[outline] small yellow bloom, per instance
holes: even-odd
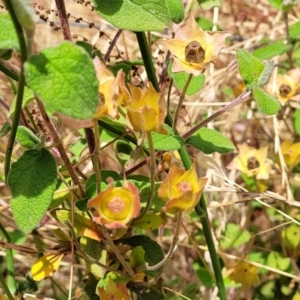
[[[274,72],[272,75],[270,80],[266,87],[266,91],[275,97],[280,101],[282,105],[285,105],[288,101],[293,100],[297,100],[296,95],[299,94],[300,85],[299,81],[300,77],[300,69],[298,68],[297,68],[289,70],[285,75],[278,74],[274,83]]]
[[[286,165],[291,169],[292,169],[297,165],[300,163],[300,142],[294,143],[293,143],[290,141],[284,141],[281,145],[282,154],[283,154]]]
[[[178,167],[174,164],[172,164],[168,175],[164,181],[163,181],[158,190],[158,196],[167,202],[165,208],[167,212],[172,213],[176,213],[180,209],[189,211],[193,209],[197,204],[200,199],[200,196],[207,180],[206,178],[198,178],[198,177],[194,163],[190,169],[186,171],[183,169]]]
[[[107,188],[94,198],[89,200],[87,205],[89,209],[94,208],[95,210],[93,217],[93,221],[110,229],[119,228],[126,228],[128,223],[134,218],[137,217],[140,211],[140,200],[138,190],[136,186],[129,182],[125,182],[124,187],[114,187],[114,182],[112,178],[108,179],[109,184]]]
[[[101,96],[101,102],[98,107],[94,117],[98,119],[105,115],[111,118],[116,118],[118,111],[118,107],[124,102],[128,101],[130,96],[128,91],[125,85],[125,75],[123,71],[119,70],[116,77],[113,74],[100,60],[97,56],[93,61],[96,71],[97,77],[100,83],[99,87],[99,91]]]
[[[181,24],[175,33],[175,38],[173,39],[161,41],[170,51],[174,57],[172,68],[172,72],[183,72],[190,73],[196,76],[203,72],[207,64],[217,59],[219,52],[225,45],[225,38],[232,34],[228,32],[215,32],[203,31],[196,22],[192,13],[187,20]]]
[[[226,167],[229,169],[236,169],[240,171],[244,174],[249,177],[255,176],[259,180],[268,180],[271,169],[271,165],[267,161],[268,147],[266,146],[262,148],[258,149],[253,148],[246,145],[238,145],[239,155],[233,159],[233,161]]]
[[[141,89],[135,86],[129,84],[131,95],[131,100],[127,106],[127,115],[130,122],[132,126],[135,131],[144,132],[149,132],[155,130],[159,130],[163,123],[166,113],[166,109],[164,103],[162,98],[161,100],[161,93],[157,93],[150,82],[148,89]]]
[[[237,283],[241,283],[242,285],[242,289],[246,291],[250,289],[252,285],[260,283],[259,282],[258,271],[257,267],[247,262],[241,261],[240,261],[233,266],[233,271],[229,276],[229,278]]]

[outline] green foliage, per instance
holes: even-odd
[[[19,51],[19,45],[17,35],[9,14],[6,14],[0,13],[0,28],[5,28],[5,30],[1,30],[0,33],[0,49],[5,49],[3,50],[12,49]]]
[[[221,0],[197,0],[200,5],[204,10],[208,10],[214,7],[222,5],[221,4]]]
[[[172,70],[172,65],[171,61],[168,65],[168,74],[173,78],[175,86],[181,91],[182,91],[188,79],[189,76],[190,75],[184,72],[179,72],[173,73]],[[187,89],[186,94],[187,95],[192,95],[200,91],[205,82],[205,75],[201,74],[197,76],[193,76]]]
[[[169,25],[170,21],[170,16],[168,8],[164,0],[154,0],[150,3],[142,0],[119,0],[112,2],[109,0],[92,0],[96,7],[96,10],[104,19],[112,24],[116,27],[121,29],[125,29],[135,31],[160,31]]]
[[[225,153],[231,152],[235,150],[235,148],[231,141],[220,133],[218,131],[207,128],[201,128],[195,133],[193,135],[186,139],[185,143],[191,145],[206,154],[210,154],[214,152]]]
[[[240,227],[237,225],[233,223],[227,223],[226,228],[223,239],[219,242],[223,250],[231,248],[238,247],[245,244],[251,239],[251,235],[248,230],[244,230]]]
[[[290,38],[295,39],[299,39],[300,37],[300,21],[297,22],[289,27],[289,32]]]
[[[154,144],[155,151],[156,150],[171,151],[178,150],[182,147],[183,143],[183,139],[180,136],[172,134],[164,135],[166,134],[162,134],[155,132],[151,133]],[[147,139],[144,143],[145,148],[149,148],[149,144]]]
[[[27,84],[52,110],[57,111],[67,116],[82,120],[92,118],[95,112],[99,102],[98,87],[98,83],[92,61],[86,52],[80,47],[68,42],[62,42],[59,46],[50,48],[45,48],[37,55],[31,56],[25,64],[25,73]]]
[[[252,55],[256,57],[261,60],[267,60],[272,58],[276,56],[284,54],[292,48],[292,45],[284,43],[284,41],[282,41],[278,40],[278,41],[271,42],[266,45],[264,45],[257,49],[253,51]]]
[[[22,126],[19,126],[18,129],[16,137],[19,143],[24,147],[28,149],[33,149],[40,145],[42,146],[42,141],[30,130],[26,127]]]
[[[175,23],[179,23],[183,21],[184,17],[184,6],[182,1],[180,0],[166,0],[166,3],[170,13],[171,20]]]
[[[8,183],[13,195],[10,205],[14,216],[14,219],[18,226],[23,232],[28,233],[37,226],[44,215],[51,202],[52,197],[56,186],[57,175],[56,170],[56,164],[54,158],[50,152],[44,148],[40,150],[28,150],[19,158],[17,162],[13,163],[8,179]]]

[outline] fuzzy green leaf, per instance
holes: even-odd
[[[287,51],[291,49],[292,45],[288,44],[288,45],[283,42],[278,40],[267,45],[261,47],[253,51],[252,55],[256,57],[261,60],[267,60],[279,55],[286,53]]]
[[[20,144],[24,147],[28,149],[32,149],[38,145],[40,145],[42,142],[31,130],[24,126],[18,126],[17,135],[16,133],[16,138]]]
[[[17,35],[15,31],[15,29],[9,14],[6,14],[0,13],[0,28],[5,28],[5,30],[0,30],[0,49],[13,49],[17,51],[19,51],[19,45]]]
[[[170,20],[170,14],[167,6],[165,0],[153,0],[149,1],[139,0],[93,0],[96,10],[104,19],[112,24],[117,28],[135,31],[160,31],[169,26]]]
[[[166,135],[155,132],[153,132],[151,133],[154,145],[155,150],[170,151],[178,150],[182,147],[183,143],[183,139],[180,137],[176,135]],[[147,141],[146,139],[144,144],[146,148],[150,148],[149,147],[148,139]]]
[[[220,242],[221,247],[222,249],[226,249],[234,247],[238,247],[246,243],[251,239],[251,235],[248,231],[243,229],[237,225],[233,223],[228,223],[226,227],[226,228],[223,239]]]
[[[300,21],[297,22],[289,27],[289,32],[290,38],[295,39],[299,39],[300,37]]]
[[[172,65],[171,61],[168,65],[168,74],[173,78],[175,86],[181,91],[182,91],[188,79],[189,75],[185,72],[179,72],[173,73],[172,70]],[[193,76],[186,92],[186,95],[192,95],[200,91],[205,82],[205,75],[201,74],[197,76]]]
[[[235,150],[235,148],[232,142],[227,138],[220,133],[220,132],[210,129],[204,127],[200,129],[186,140],[184,144],[190,144],[190,145],[206,154],[210,154],[214,152],[225,153],[231,152]]]
[[[35,28],[36,22],[38,21],[38,17],[37,16],[30,0],[10,0],[13,6],[13,8],[19,23],[26,30],[34,30]]]
[[[171,17],[171,19],[173,22],[178,24],[179,23],[183,21],[184,17],[184,6],[182,0],[167,0],[166,3],[168,7]]]
[[[66,41],[55,47],[45,48],[37,55],[31,56],[25,64],[25,73],[27,84],[41,99],[48,106],[53,110],[61,113],[67,116],[79,119],[89,119],[93,117],[99,102],[99,96],[98,89],[99,83],[96,77],[96,73],[91,59],[86,51],[80,47]]]
[[[39,150],[28,150],[21,156],[17,162],[13,163],[8,178],[8,184],[12,192],[13,197],[10,203],[15,222],[23,232],[28,233],[37,226],[49,207],[54,192],[56,187],[57,176],[55,159],[49,151],[45,149]]]
[[[266,114],[269,115],[275,114],[280,110],[281,106],[279,101],[275,98],[264,91],[260,88],[255,86],[253,88],[253,96],[261,110]]]
[[[236,55],[240,74],[242,77],[244,81],[247,88],[251,88],[254,84],[258,82],[258,80],[262,73],[264,69],[264,64],[257,58],[252,55],[246,51],[241,49],[237,49],[236,51]]]
[[[214,7],[219,7],[221,4],[221,0],[197,0],[199,4],[204,10],[208,10]]]

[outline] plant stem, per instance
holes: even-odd
[[[209,117],[198,124],[193,128],[183,135],[182,138],[185,140],[201,128],[208,124],[208,123],[232,108],[237,105],[245,102],[249,100],[250,99],[251,91],[245,91],[229,104],[219,110]]]
[[[219,296],[221,300],[226,300],[226,291],[223,279],[220,265],[218,255],[217,256],[214,243],[209,241],[213,241],[211,230],[206,208],[204,197],[201,197],[200,202],[198,206],[206,212],[200,218],[203,227],[203,231],[208,247],[211,258],[213,265],[216,281],[219,291]],[[154,67],[152,63],[151,56],[146,40],[144,32],[137,32],[136,34],[142,56],[149,81],[153,83],[152,84],[158,93],[160,91],[156,76]],[[191,159],[184,145],[183,147],[180,148],[179,153],[182,161],[186,169],[188,169],[191,167],[192,163]],[[170,126],[172,126],[173,122],[169,112],[166,117],[165,122]],[[174,132],[177,133],[177,131]]]
[[[115,35],[112,41],[111,42],[109,47],[104,57],[104,59],[106,62],[109,58],[113,48],[114,48],[115,45],[117,41],[123,30],[119,29]]]
[[[58,13],[59,18],[61,23],[62,30],[64,37],[65,40],[72,40],[70,29],[67,16],[66,11],[64,0],[55,0],[56,5]]]
[[[181,227],[181,222],[182,218],[183,210],[179,210],[177,214],[177,218],[175,231],[171,246],[167,254],[162,261],[155,265],[149,266],[146,267],[147,270],[156,270],[161,267],[163,266],[163,268],[160,273],[156,278],[157,279],[159,278],[161,274],[166,268],[173,254],[175,248],[177,244],[178,239],[179,231]]]
[[[155,174],[156,168],[155,153],[153,141],[152,137],[151,132],[147,132],[147,137],[149,145],[150,155],[150,193],[147,202],[146,206],[139,216],[134,220],[137,220],[142,219],[147,213],[151,207],[155,191]]]
[[[72,178],[74,184],[78,186],[79,187],[80,197],[84,197],[84,191],[82,187],[74,169],[61,142],[58,134],[53,124],[49,118],[42,102],[36,96],[36,101],[40,111],[42,117],[53,138],[53,142],[56,146],[61,156],[62,160],[63,160],[71,178]]]
[[[115,245],[111,237],[109,232],[105,226],[103,226],[102,229],[103,233],[108,244],[111,248],[111,249],[116,256],[119,261],[126,271],[131,278],[134,274],[134,273],[131,267],[125,260],[121,254],[118,249]]]
[[[186,92],[188,88],[193,77],[193,74],[189,74],[189,76],[182,91],[180,95],[179,101],[176,108],[174,115],[172,128],[175,133],[177,126],[177,122],[180,110],[183,102],[185,98]]]
[[[100,153],[100,141],[99,137],[100,137],[98,122],[96,119],[93,120],[94,124],[94,131],[95,147],[93,153],[93,161],[96,178],[96,190],[98,194],[101,192],[101,174],[99,157]]]
[[[20,118],[22,106],[23,98],[25,83],[25,78],[24,73],[23,64],[27,59],[28,54],[27,49],[26,41],[23,30],[20,24],[17,19],[13,6],[11,1],[5,0],[6,7],[9,13],[15,28],[17,35],[20,48],[21,64],[21,68],[17,95],[15,108],[15,112],[12,124],[6,153],[5,158],[4,175],[7,184],[7,178],[10,168],[11,158],[17,130]]]

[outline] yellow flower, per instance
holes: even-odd
[[[119,105],[128,100],[130,96],[128,91],[125,85],[125,75],[122,70],[119,70],[116,77],[113,74],[100,60],[97,56],[93,61],[96,71],[97,77],[100,83],[99,87],[99,91],[101,96],[101,100],[99,105],[95,114],[95,118],[99,119],[104,115],[108,116],[115,119],[118,113],[118,109]]]
[[[166,211],[170,213],[176,213],[180,209],[189,211],[193,209],[196,205],[200,199],[200,196],[205,185],[207,180],[206,178],[198,178],[198,177],[194,163],[190,169],[186,171],[183,169],[178,167],[174,164],[172,164],[168,175],[164,181],[163,181],[158,190],[158,196],[167,202],[165,208]]]
[[[300,77],[300,69],[298,68],[297,68],[289,70],[285,75],[278,74],[274,83],[274,74],[276,73],[273,73],[270,80],[266,87],[267,92],[271,94],[275,97],[280,101],[282,105],[284,105],[290,100],[297,100],[296,96],[299,92],[300,85],[299,81]]]
[[[257,267],[247,262],[241,261],[240,261],[233,266],[233,271],[229,276],[229,278],[237,283],[241,283],[242,285],[242,289],[244,290],[248,290],[250,289],[252,285],[260,283],[259,282],[258,271]]]
[[[140,211],[140,200],[138,190],[136,186],[129,182],[125,182],[124,187],[114,187],[114,182],[112,178],[108,179],[109,184],[107,188],[94,198],[89,200],[87,205],[89,209],[94,208],[95,210],[93,217],[93,221],[110,229],[119,228],[126,228],[128,223],[134,218],[137,217]]]
[[[292,169],[297,165],[300,163],[300,142],[294,143],[293,143],[290,141],[284,141],[281,145],[282,154],[283,154],[286,165],[291,169]]]
[[[258,149],[253,148],[246,145],[238,145],[239,155],[233,159],[233,161],[226,167],[229,169],[236,169],[240,171],[244,174],[249,177],[255,176],[259,180],[268,180],[271,169],[271,165],[267,162],[268,146]]]
[[[109,281],[106,287],[103,286],[99,287],[98,285],[98,293],[101,300],[112,300],[110,299],[119,300],[129,300],[131,299],[128,293],[125,283],[118,283],[118,284],[111,278],[109,278]]]
[[[215,32],[203,31],[197,24],[192,13],[187,20],[181,24],[175,33],[175,38],[173,39],[161,41],[170,51],[174,57],[172,68],[172,72],[180,72],[182,71],[193,74],[196,76],[203,72],[207,64],[217,59],[220,49],[225,46],[225,38],[231,35],[229,32]]]
[[[149,132],[155,130],[159,130],[163,123],[166,113],[166,109],[164,103],[162,98],[161,100],[161,93],[157,93],[150,82],[148,89],[141,89],[135,86],[129,84],[131,95],[131,100],[127,106],[127,115],[130,122],[132,126],[135,131],[144,132]]]

